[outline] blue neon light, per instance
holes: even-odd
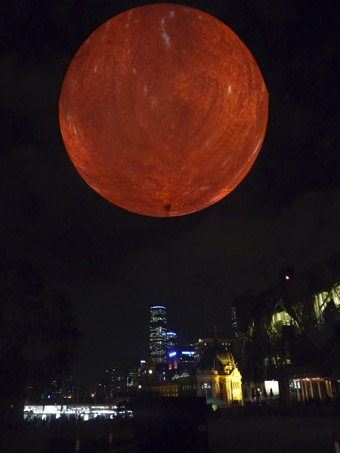
[[[151,306],[150,309],[165,309],[166,311],[166,307],[162,306]]]
[[[196,353],[193,351],[182,351],[182,354],[185,355],[193,355]]]
[[[169,357],[173,357],[177,355],[177,352],[175,351],[170,353],[169,352]]]

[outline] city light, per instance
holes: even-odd
[[[173,357],[177,355],[177,352],[175,351],[170,353],[169,352],[169,357]]]

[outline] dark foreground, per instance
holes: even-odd
[[[238,453],[242,452],[259,453],[335,453],[334,440],[340,437],[340,421],[339,417],[317,416],[277,416],[273,417],[267,416],[248,416],[232,418],[227,420],[224,418],[209,420],[208,425],[209,445],[211,453],[233,452]]]
[[[0,452],[42,452],[61,453],[76,452],[77,437],[79,441],[79,452],[99,453],[110,452],[167,452],[220,453],[225,452],[274,453],[335,453],[334,440],[340,440],[340,419],[338,415],[307,414],[266,415],[245,413],[239,414],[224,413],[219,415],[209,414],[206,425],[200,425],[194,432],[183,428],[183,423],[177,425],[173,424],[161,432],[158,427],[144,432],[137,429],[134,422],[111,423],[107,421],[85,422],[79,425],[69,423],[65,425],[36,426],[32,424],[16,428],[2,430]]]

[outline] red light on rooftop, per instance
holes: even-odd
[[[295,277],[295,271],[293,267],[286,267],[288,268],[281,269],[280,272],[280,278],[281,282],[285,282],[292,281]]]

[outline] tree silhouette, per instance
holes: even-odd
[[[14,263],[10,260],[2,260],[1,278],[0,337],[0,421],[22,417],[22,412],[26,385],[34,386],[47,384],[54,378],[63,378],[70,370],[72,362],[76,357],[78,343],[80,336],[72,310],[71,304],[64,293],[46,288],[42,278],[29,262]]]

